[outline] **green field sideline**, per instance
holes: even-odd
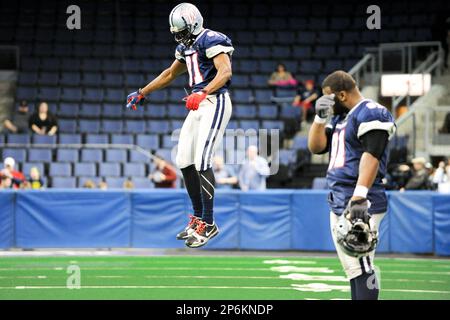
[[[0,299],[349,299],[350,295],[348,283],[337,259],[332,257],[290,257],[286,258],[256,257],[194,256],[113,256],[109,257],[0,257]],[[381,271],[381,299],[450,299],[450,260],[421,259],[377,258],[376,265]],[[67,288],[67,280],[71,275],[69,265],[79,266],[81,289]]]

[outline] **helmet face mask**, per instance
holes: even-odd
[[[169,15],[169,19],[170,31],[174,36],[176,42],[184,45],[188,47],[194,43],[196,37],[203,29],[203,18],[198,8],[193,5],[189,3],[181,3],[174,8]]]
[[[378,241],[378,232],[373,227],[373,226],[370,220],[368,224],[360,220],[353,222],[348,221],[344,216],[341,216],[338,221],[335,231],[337,243],[340,247],[347,255],[355,257],[365,256],[376,248]]]

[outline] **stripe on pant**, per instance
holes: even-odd
[[[205,171],[207,168],[209,163],[210,163],[214,148],[214,146],[216,139],[219,134],[223,118],[224,114],[225,106],[225,95],[221,94],[220,98],[222,101],[221,105],[221,109],[219,117],[219,120],[216,132],[215,133],[212,142],[209,147],[209,152],[207,152],[207,155],[205,163]]]
[[[217,94],[216,97],[217,103],[215,112],[213,120],[210,131],[208,134],[208,137],[205,144],[202,155],[201,170],[205,170],[207,169],[203,169],[205,160],[205,156],[207,152],[208,147],[210,143],[211,137],[212,136],[217,123],[218,116],[220,112],[221,103],[220,102],[220,94]]]

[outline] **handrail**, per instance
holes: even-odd
[[[370,62],[372,78],[371,79],[373,82],[373,75],[375,71],[375,56],[371,53],[366,53],[363,58],[354,65],[348,72],[348,73],[354,77],[357,83],[360,83],[361,73],[362,71],[366,69]]]

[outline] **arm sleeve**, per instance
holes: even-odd
[[[389,139],[388,131],[376,129],[378,130],[372,130],[366,133],[360,137],[364,150],[364,151],[369,153],[379,160],[381,159],[383,155]]]

